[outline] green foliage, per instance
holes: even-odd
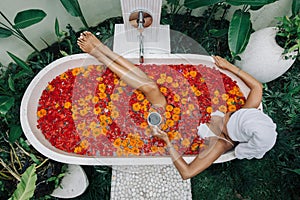
[[[31,198],[33,196],[36,185],[37,176],[36,173],[35,165],[31,165],[31,166],[27,168],[23,175],[22,174],[21,180],[13,194],[10,200],[27,200]]]
[[[298,0],[293,0],[292,7],[292,14],[295,15],[299,14],[300,10],[300,1]]]
[[[44,11],[36,9],[30,9],[28,10],[22,11],[18,13],[14,19],[14,24],[15,22],[14,28],[19,29],[23,29],[28,27],[41,21],[46,17],[46,13]]]
[[[69,14],[75,17],[79,17],[84,25],[86,29],[89,29],[89,27],[84,17],[79,4],[78,1],[79,0],[60,0],[60,1]]]
[[[22,133],[22,129],[20,125],[11,125],[9,133],[9,135],[8,139],[10,143],[14,143],[15,141],[21,137]]]
[[[235,11],[232,18],[230,22],[228,37],[228,41],[230,50],[233,56],[234,57],[242,52],[243,52],[247,45],[250,37],[251,29],[250,13],[248,12],[244,12],[240,9]]]
[[[0,38],[4,38],[9,37],[13,34],[13,32],[9,30],[2,27],[0,27]]]
[[[10,57],[15,61],[18,66],[22,67],[25,71],[29,73],[33,73],[31,69],[24,61],[13,54],[9,52],[7,52]]]
[[[274,2],[278,0],[226,0],[226,2],[230,4],[235,6],[246,5],[255,6],[255,7],[259,6],[263,6]]]
[[[184,3],[185,6],[191,9],[195,9],[200,7],[207,6],[219,3],[225,1],[223,0],[185,0]]]
[[[2,115],[6,115],[6,114],[11,108],[14,104],[15,99],[13,98],[15,97],[4,96],[0,96],[0,114]]]
[[[284,49],[283,55],[284,54],[295,52],[296,52],[295,55],[285,55],[286,59],[290,58],[294,59],[298,56],[300,55],[300,13],[297,13],[299,14],[290,17],[286,16],[280,17],[276,19],[281,23],[277,25],[278,31],[276,37],[277,35],[277,41]]]

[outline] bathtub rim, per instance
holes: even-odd
[[[172,164],[171,158],[167,156],[158,157],[158,156],[120,157],[86,157],[82,155],[70,153],[60,150],[54,147],[49,143],[52,147],[46,147],[33,133],[28,120],[28,115],[27,108],[33,89],[35,89],[41,78],[45,77],[45,74],[55,67],[63,63],[71,60],[82,59],[91,59],[95,61],[94,65],[95,64],[101,64],[96,59],[89,55],[85,53],[81,53],[64,57],[56,60],[51,63],[44,68],[36,75],[27,88],[24,94],[21,102],[20,113],[21,126],[26,137],[30,144],[39,152],[45,156],[51,159],[59,162],[71,164],[90,165],[126,165],[130,164],[139,165],[164,164]],[[163,54],[159,55],[147,55],[147,57],[144,64],[158,64],[151,61],[153,60],[176,59],[186,59],[190,62],[192,60],[202,60],[209,63],[214,64],[214,60],[211,56],[192,54]],[[235,159],[234,150],[231,150],[218,158],[214,163],[220,163],[229,161]],[[245,87],[245,85],[240,79],[230,72],[219,69],[218,70],[229,75],[232,79],[237,81],[240,86]],[[183,156],[187,162],[191,162],[196,156],[190,155],[192,156]],[[129,56],[128,57],[124,56],[126,58],[130,60],[134,63],[138,63],[138,58]],[[247,96],[247,91],[243,91],[246,97]],[[172,63],[175,64],[180,64],[178,63]]]

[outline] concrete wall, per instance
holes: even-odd
[[[37,48],[42,49],[46,47],[46,46],[40,38],[42,38],[51,44],[57,40],[54,32],[54,26],[55,18],[57,17],[59,21],[61,29],[66,30],[66,26],[69,22],[77,32],[83,26],[79,18],[74,17],[67,13],[67,12],[62,5],[59,0],[0,0],[0,10],[12,21],[18,12],[23,10],[35,8],[44,10],[47,14],[46,18],[41,22],[23,30],[23,32],[28,38]],[[79,0],[82,11],[89,25],[94,26],[106,19],[112,17],[121,16],[120,0]],[[251,19],[253,23],[253,27],[256,31],[262,28],[276,25],[276,20],[273,18],[277,16],[288,15],[290,12],[290,8],[293,0],[280,0],[272,4],[268,5],[257,11],[251,11]],[[0,39],[0,62],[5,65],[12,61],[5,51],[9,51],[23,59],[24,59],[33,51],[27,44],[12,36],[9,38]],[[201,15],[204,9],[203,8],[198,10],[193,11],[193,15]],[[237,7],[233,7],[227,17],[229,18]],[[1,22],[5,21],[0,17]],[[167,1],[163,0],[163,4]]]

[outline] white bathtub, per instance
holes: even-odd
[[[167,156],[161,157],[154,156],[124,157],[97,157],[83,156],[78,154],[70,153],[60,150],[51,145],[45,138],[41,131],[37,127],[37,117],[36,113],[39,99],[43,91],[51,80],[68,69],[76,67],[96,64],[100,64],[96,59],[86,54],[78,54],[76,55],[69,56],[56,60],[47,66],[32,80],[23,97],[21,105],[20,115],[22,128],[29,142],[34,148],[45,156],[56,161],[69,164],[90,165],[147,165],[168,164],[172,164],[171,158]],[[214,64],[212,57],[208,56],[188,54],[162,54],[157,59],[158,55],[146,55],[145,64],[202,64],[212,68]],[[244,95],[247,96],[249,92],[249,88],[236,76],[229,72],[220,70],[236,81]],[[235,159],[234,152],[230,151],[222,155],[215,163],[225,162],[230,160]],[[188,162],[192,161],[195,156],[184,156],[184,159]],[[127,58],[134,63],[138,63],[138,58]]]

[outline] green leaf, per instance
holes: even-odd
[[[14,87],[15,83],[14,85],[14,80],[10,74],[8,80],[8,85],[11,91],[15,92],[15,85]]]
[[[20,183],[17,185],[17,189],[14,192],[10,200],[28,200],[34,195],[34,191],[36,187],[37,174],[36,173],[35,164],[34,164],[29,167],[26,170],[22,176],[21,179]]]
[[[299,14],[300,10],[300,1],[298,0],[293,0],[292,7],[292,14],[295,15]]]
[[[17,140],[19,139],[22,134],[22,129],[20,125],[12,125],[10,128],[9,136],[8,141],[9,139],[9,142],[13,143]]]
[[[60,37],[59,24],[57,17],[55,20],[55,33],[58,38]]]
[[[218,38],[224,36],[228,33],[228,30],[226,29],[219,29],[221,30],[215,29],[210,29],[209,32],[212,36],[213,37],[217,37]]]
[[[22,60],[13,54],[9,52],[7,52],[10,57],[15,61],[17,65],[21,67],[25,70],[31,73],[33,73],[30,67]]]
[[[0,96],[0,114],[5,115],[11,108],[14,104],[15,99],[13,97],[5,96]]]
[[[82,16],[82,12],[81,11],[80,6],[77,0],[60,0],[60,1],[69,14],[70,14],[75,17],[80,17]]]
[[[17,14],[14,20],[15,25],[13,26],[18,29],[22,29],[30,26],[39,22],[45,18],[46,14],[44,11],[37,9],[30,9],[28,10],[22,11],[18,13]]]
[[[226,0],[226,2],[230,4],[235,6],[246,5],[255,6],[255,7],[259,6],[263,6],[267,4],[273,3],[274,2],[278,0]]]
[[[30,156],[33,161],[37,164],[39,165],[41,162],[40,161],[34,154],[30,153]]]
[[[185,0],[184,2],[184,6],[188,7],[186,8],[194,9],[205,6],[207,6],[222,2],[225,0]]]
[[[236,10],[230,22],[229,29],[228,39],[230,51],[231,51],[233,55],[236,55],[242,53],[246,47],[248,43],[251,31],[251,27],[250,14],[249,12],[243,12],[239,9],[240,10]]]
[[[13,34],[12,31],[11,31],[8,29],[1,27],[0,28],[0,38],[5,38],[11,36]]]

